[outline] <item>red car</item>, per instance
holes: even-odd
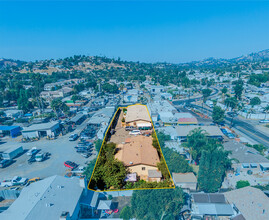
[[[73,169],[79,166],[75,163],[70,161],[66,161],[65,163],[64,161],[64,165],[69,168]]]

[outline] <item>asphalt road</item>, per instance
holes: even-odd
[[[174,101],[172,103],[175,105],[190,104],[193,102],[199,101],[203,99],[202,94],[200,97],[187,99]],[[213,91],[211,95],[210,96],[212,99],[217,93],[218,95],[219,90],[215,88],[211,88]]]
[[[269,148],[269,136],[261,132],[252,125],[242,120],[241,120],[237,117],[233,118],[232,127],[236,128],[236,129],[244,134],[257,142],[262,144],[268,148]],[[229,125],[231,124],[232,118],[227,116],[226,115],[225,120],[226,124]],[[190,105],[198,109],[202,110],[202,106],[192,104]],[[206,110],[204,109],[207,113],[211,115],[213,111],[213,110],[207,108]]]

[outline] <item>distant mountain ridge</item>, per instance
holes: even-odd
[[[218,65],[223,66],[221,65],[226,65],[244,62],[254,62],[265,61],[269,61],[269,49],[268,49],[257,52],[248,54],[249,55],[244,55],[234,58],[227,59],[210,57],[199,61],[194,61],[183,63],[176,64],[178,65],[203,66],[207,66]],[[2,69],[9,66],[17,66],[17,67],[29,62],[18,60],[0,58],[0,69]],[[132,64],[132,61],[128,62]],[[170,64],[166,62],[165,62],[165,64]],[[110,60],[109,58],[106,59]],[[59,59],[62,60],[64,59]]]
[[[0,58],[0,69],[2,69],[9,66],[20,66],[24,63],[27,63],[24,61],[10,59]]]

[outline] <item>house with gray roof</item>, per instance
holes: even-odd
[[[251,220],[255,219],[260,220],[268,220],[269,218],[269,198],[259,189],[252,187],[248,186],[240,189],[238,189],[224,193],[224,194],[226,198],[229,203],[234,205],[236,210],[238,210],[238,215],[242,217],[238,218],[239,219],[243,219],[242,216],[247,220]]]
[[[263,156],[256,150],[243,144],[233,140],[234,141],[229,141],[224,143],[223,145],[225,150],[232,152],[229,156],[230,159],[232,159],[232,167],[237,173],[242,172],[249,170],[252,170],[252,172],[266,171],[269,166],[269,160]]]

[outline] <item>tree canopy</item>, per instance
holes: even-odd
[[[184,193],[182,189],[177,187],[174,189],[169,189],[143,190],[134,191],[131,202],[131,206],[132,212],[134,217],[138,219],[157,220],[163,218],[168,215],[172,216],[174,219],[180,212],[182,207],[185,202],[185,198]]]
[[[223,121],[224,117],[224,113],[225,111],[221,109],[222,108],[218,106],[214,106],[213,111],[212,118],[215,123],[221,123]]]

